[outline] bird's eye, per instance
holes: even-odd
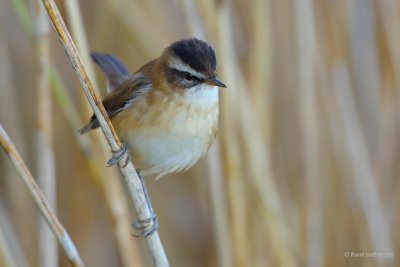
[[[191,81],[196,80],[196,77],[195,76],[188,72],[184,72],[185,79]]]

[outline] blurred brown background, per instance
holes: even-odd
[[[392,266],[399,266],[400,244],[399,178],[400,170],[400,1],[394,0],[250,0],[215,1],[211,0],[113,0],[65,1],[56,1],[81,52],[86,55],[91,50],[115,54],[133,71],[160,54],[163,48],[174,41],[185,37],[196,36],[206,40],[216,49],[220,78],[229,87],[220,91],[221,105],[220,130],[218,140],[206,158],[186,173],[170,175],[157,181],[150,177],[146,181],[160,225],[159,229],[171,266]],[[40,126],[37,114],[45,114],[43,120],[51,122],[46,131],[53,139],[50,149],[54,154],[57,213],[76,244],[86,266],[151,266],[144,242],[131,236],[129,225],[135,216],[124,197],[117,168],[105,168],[105,162],[110,155],[99,130],[88,137],[77,136],[76,130],[90,117],[90,110],[68,59],[51,27],[48,40],[31,21],[36,12],[30,7],[36,1],[0,0],[0,122],[9,134],[36,178],[38,174],[37,133]],[[30,196],[4,153],[0,153],[0,266],[44,266],[39,256],[38,213]],[[42,56],[49,72],[49,91],[38,95],[39,61]],[[96,68],[95,76],[100,92],[104,92],[105,80]],[[47,97],[48,110],[38,113],[38,102]],[[61,250],[59,266],[69,266]],[[40,50],[42,40],[46,49]]]

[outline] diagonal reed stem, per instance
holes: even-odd
[[[43,0],[44,4],[55,29],[64,48],[80,81],[84,91],[87,97],[96,117],[109,144],[113,153],[116,154],[121,150],[121,143],[112,125],[101,101],[94,89],[93,85],[88,77],[87,72],[83,64],[76,47],[68,31],[56,5],[53,0]],[[123,159],[123,164],[117,163],[125,180],[128,191],[138,216],[139,220],[145,220],[151,216],[151,211],[147,204],[142,184],[131,161],[125,155],[126,163]],[[154,265],[158,267],[165,266],[169,266],[162,244],[157,231],[146,237],[145,237]]]
[[[36,204],[57,238],[65,252],[68,259],[73,266],[78,267],[85,267],[70,237],[51,209],[49,204],[43,195],[43,194],[23,161],[2,125],[0,123],[0,144],[16,168],[36,203]]]
[[[98,132],[90,139],[86,136],[91,145],[91,149],[95,153],[86,154],[86,160],[94,164],[95,170],[92,171],[102,175],[96,175],[98,182],[107,201],[109,212],[113,222],[113,230],[122,265],[126,267],[131,266],[136,266],[138,267],[143,265],[140,253],[138,248],[138,244],[130,236],[126,234],[126,229],[129,229],[129,205],[124,198],[122,181],[119,180],[119,175],[117,170],[112,170],[106,174],[101,171],[102,165],[98,164],[105,161],[108,157],[109,149],[105,140],[101,137],[101,133]],[[87,69],[90,80],[92,81],[95,89],[100,89],[96,83],[95,76],[95,72],[91,64],[89,47],[86,33],[84,27],[80,7],[78,0],[69,0],[64,2],[72,36],[82,57],[83,62]],[[87,104],[86,96],[80,91],[79,97],[80,103],[84,111],[82,115],[87,117],[91,116],[92,110]],[[79,123],[74,129],[79,128],[83,123]],[[78,140],[86,138],[82,136]]]
[[[121,260],[122,266],[143,266],[143,262],[139,254],[138,244],[132,239],[130,235],[126,235],[126,231],[129,227],[129,203],[125,202],[123,184],[115,178],[119,174],[115,171],[108,173],[101,171],[102,166],[99,162],[104,162],[107,156],[108,150],[105,139],[99,147],[94,147],[94,144],[98,144],[101,133],[98,135],[91,135],[96,138],[93,140],[86,136],[81,136],[77,140],[84,155],[92,179],[95,184],[100,187],[106,198],[111,221],[113,222],[113,230]],[[78,129],[83,123],[77,110],[56,67],[53,62],[49,62],[49,76],[52,92],[58,105],[61,107],[72,129]],[[27,4],[22,0],[13,0],[14,8],[21,22],[24,26],[25,31],[31,35],[33,34],[33,27],[31,22],[25,17],[29,17],[27,9]],[[84,113],[89,116],[92,112],[90,106],[86,105],[86,97],[82,91],[82,97],[84,97],[85,105]],[[81,18],[78,23],[74,23],[70,26],[74,28],[83,27]],[[80,51],[82,55],[86,53],[81,51],[89,51],[84,44]],[[80,13],[76,6],[70,12]],[[85,37],[85,33],[80,33],[80,39]],[[69,19],[81,17],[76,15]],[[43,8],[47,19],[47,14]],[[95,153],[91,152],[96,149]],[[80,30],[76,29],[77,33]],[[85,44],[88,41],[84,40]],[[69,3],[68,0],[65,4]]]

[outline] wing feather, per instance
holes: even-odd
[[[131,105],[133,105],[136,99],[147,92],[151,87],[151,82],[145,75],[139,72],[130,76],[130,77],[114,90],[109,93],[103,100],[103,104],[107,113],[110,118],[114,116]],[[99,126],[97,119],[93,114],[89,123],[89,124],[77,131],[81,134],[85,133],[92,129],[98,128]]]

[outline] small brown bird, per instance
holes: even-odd
[[[134,165],[143,174],[156,174],[160,177],[168,173],[183,171],[191,167],[208,151],[216,136],[218,125],[219,108],[218,103],[218,87],[227,87],[217,78],[216,69],[216,59],[214,51],[206,42],[194,38],[177,41],[165,49],[161,56],[146,64],[133,74],[114,56],[98,53],[92,53],[92,58],[105,74],[108,80],[109,93],[104,97],[103,104],[119,136],[129,147]],[[99,127],[96,117],[92,116],[90,123],[78,131],[82,134]]]

